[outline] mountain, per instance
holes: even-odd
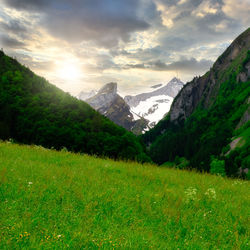
[[[196,77],[190,82],[186,84],[174,100],[168,115],[162,120],[151,130],[143,136],[144,141],[150,146],[150,152],[154,161],[161,164],[167,161],[172,161],[179,157],[184,157],[190,161],[191,166],[202,171],[209,171],[213,165],[224,167],[228,176],[236,176],[243,173],[247,173],[250,165],[249,146],[250,148],[250,135],[249,120],[250,106],[250,27],[237,38],[217,60],[209,71],[201,77]]]
[[[11,138],[21,143],[41,145],[48,148],[61,149],[65,147],[69,150],[72,151],[111,157],[117,159],[121,158],[142,161],[148,161],[149,159],[145,153],[144,148],[136,136],[115,124],[97,112],[87,104],[75,98],[59,89],[20,64],[15,60],[5,55],[3,51],[0,52],[0,138],[5,140]]]
[[[155,124],[167,114],[169,110],[172,103],[174,97],[177,95],[184,85],[184,83],[180,79],[174,78],[168,83],[161,88],[162,84],[152,86],[152,88],[158,88],[153,91],[148,93],[144,93],[134,96],[125,96],[124,100],[130,107],[132,112],[150,121],[149,125],[151,128],[155,126]]]
[[[147,128],[148,121],[143,118],[137,116],[130,111],[130,107],[128,105],[124,100],[117,92],[117,83],[112,82],[105,85],[98,91],[96,95],[95,95],[90,98],[84,100],[96,110],[107,117],[115,123],[136,134],[141,134],[143,129]]]

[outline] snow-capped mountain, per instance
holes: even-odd
[[[129,106],[124,100],[117,92],[117,83],[112,82],[105,85],[94,95],[89,98],[84,99],[80,97],[84,95],[78,95],[80,100],[81,99],[86,102],[99,112],[107,117],[115,123],[137,134],[141,134],[142,131],[147,128],[148,121],[145,119],[136,115],[136,114],[132,113]],[[88,92],[91,93],[93,92]]]
[[[125,96],[124,100],[130,107],[132,113],[144,118],[149,121],[149,127],[154,127],[156,123],[164,117],[169,111],[174,98],[179,92],[184,85],[184,84],[181,80],[177,78],[173,78],[171,81],[164,86],[158,85],[153,86],[156,87],[161,86],[153,91],[152,92],[144,93],[134,96]],[[134,117],[135,121],[137,118],[135,115]]]
[[[150,128],[154,127],[157,122],[162,119],[169,110],[174,98],[185,84],[178,79],[174,77],[169,83],[164,86],[159,84],[152,86],[154,90],[150,92],[141,94],[134,96],[127,96],[123,99],[117,92],[117,83],[109,83],[103,86],[99,91],[81,92],[78,96],[79,99],[83,100],[89,104],[95,109],[117,124],[137,134],[144,132]]]

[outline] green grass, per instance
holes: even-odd
[[[249,249],[249,222],[250,202],[249,195],[250,187],[249,182],[224,178],[210,175],[172,169],[162,168],[150,165],[141,165],[131,162],[127,163],[101,159],[84,155],[53,151],[36,146],[20,146],[15,144],[0,142],[0,249],[58,249],[64,248],[77,249],[81,248],[96,249],[186,249]]]

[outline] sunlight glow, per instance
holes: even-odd
[[[81,78],[82,77],[82,73],[79,67],[76,63],[68,62],[67,61],[65,62],[59,63],[57,67],[57,71],[56,73],[61,79],[68,80],[77,80]]]

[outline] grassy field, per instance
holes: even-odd
[[[83,155],[55,151],[36,146],[20,146],[15,144],[0,142],[0,249],[52,249],[67,248],[76,249],[80,248],[97,249],[205,249],[250,249],[249,234],[250,200],[249,196],[250,186],[249,182],[190,172],[133,163],[116,162]]]

